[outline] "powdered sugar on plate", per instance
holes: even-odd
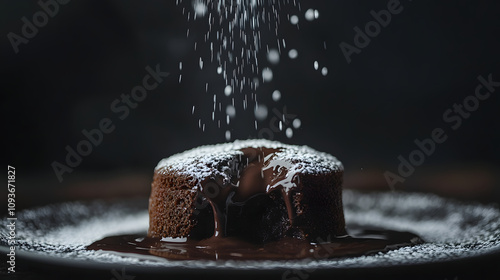
[[[130,200],[98,201],[87,203],[76,202],[59,204],[20,212],[16,223],[17,254],[19,258],[26,257],[42,262],[52,259],[52,263],[64,262],[68,265],[127,265],[127,270],[131,272],[135,268],[165,271],[187,267],[191,269],[248,269],[257,270],[280,269],[326,269],[413,265],[451,261],[480,256],[492,253],[500,253],[500,210],[494,206],[475,204],[467,204],[427,194],[387,192],[379,193],[363,193],[344,190],[344,208],[348,229],[357,225],[412,232],[422,237],[427,243],[372,255],[325,260],[281,261],[170,261],[159,258],[135,255],[116,254],[108,252],[85,250],[86,246],[106,236],[122,234],[146,233],[148,225],[147,198]],[[4,227],[0,235],[1,250],[6,252],[8,233]]]

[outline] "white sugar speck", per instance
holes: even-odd
[[[288,53],[288,54],[291,59],[296,59],[298,56],[298,51],[295,49],[291,49]]]
[[[253,80],[253,85],[254,89],[257,89],[259,87],[260,83],[258,78],[256,76]]]
[[[224,90],[224,94],[227,96],[230,96],[233,92],[233,90],[231,86],[229,85],[227,85]]]
[[[281,92],[279,90],[275,90],[272,94],[272,97],[273,101],[277,102],[278,101],[281,99]]]
[[[262,121],[266,119],[268,115],[268,110],[266,106],[264,105],[257,105],[255,109],[255,117],[258,121]]]
[[[319,69],[319,62],[318,61],[314,61],[314,69],[317,70]]]
[[[305,14],[305,16],[306,20],[311,21],[315,20],[313,19],[318,19],[319,17],[319,11],[317,10],[312,9],[308,9]]]
[[[315,13],[313,9],[308,9],[305,14],[305,16],[306,20],[311,21],[313,21],[315,17]]]
[[[229,117],[234,118],[236,115],[236,110],[234,106],[230,105],[229,104],[226,108],[226,113]]]
[[[292,123],[293,127],[296,129],[297,129],[301,127],[301,120],[297,118],[298,119],[295,119]]]
[[[297,15],[292,15],[290,18],[290,23],[294,25],[298,24],[299,23],[299,19]]]
[[[277,49],[272,49],[268,51],[267,57],[268,61],[273,64],[278,64],[280,61],[280,55]]]
[[[201,0],[197,0],[193,1],[193,7],[195,15],[196,16],[202,17],[206,14],[208,9],[204,2]]]
[[[225,133],[225,137],[227,141],[230,141],[231,139],[231,133],[228,129]]]
[[[328,74],[328,68],[327,67],[323,67],[321,71],[322,75],[325,76]]]
[[[271,69],[269,68],[264,68],[262,72],[262,77],[264,82],[269,82],[273,80],[273,73]]]
[[[292,138],[293,136],[293,130],[291,128],[287,128],[286,131],[286,135],[288,138]]]

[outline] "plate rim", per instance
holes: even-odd
[[[76,258],[69,258],[58,255],[52,255],[38,251],[24,250],[16,246],[16,261],[18,258],[36,264],[42,264],[77,269],[108,270],[125,267],[130,271],[137,273],[155,274],[160,273],[183,273],[186,269],[184,260],[182,265],[165,266],[142,263],[107,262]],[[433,260],[428,260],[398,264],[393,263],[389,264],[382,263],[353,266],[334,266],[332,267],[324,266],[315,267],[309,268],[317,274],[339,272],[344,273],[352,270],[361,271],[376,271],[380,269],[385,271],[412,270],[416,270],[439,266],[455,265],[458,263],[474,262],[479,260],[500,259],[500,246],[494,246],[475,254],[469,254],[465,256],[456,256],[449,258],[440,258]],[[304,269],[295,267],[286,268],[286,262],[282,265],[269,267],[239,266],[230,267],[224,266],[195,266],[189,267],[189,272],[206,273],[218,273],[231,271],[242,272],[242,271],[258,273],[263,272],[267,273],[279,271],[283,272],[289,269]],[[111,207],[117,206],[113,203],[119,203],[129,204],[141,202],[142,203],[148,199],[145,195],[140,197],[129,197],[106,199],[80,200],[60,202],[32,208],[28,208],[20,211],[31,211],[44,208],[55,208],[65,205],[77,204],[89,206],[105,202],[113,204],[105,205]],[[349,190],[351,196],[356,193],[378,195],[382,194],[403,195],[430,195],[437,198],[446,200],[450,203],[473,206],[492,207],[498,210],[497,205],[479,203],[472,201],[466,202],[440,196],[435,194],[414,192],[362,192],[355,190]],[[8,244],[0,244],[0,253],[7,254],[10,250]],[[236,259],[231,262],[238,262]]]

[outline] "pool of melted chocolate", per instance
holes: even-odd
[[[319,239],[314,242],[289,237],[285,237],[279,240],[262,244],[256,244],[230,237],[213,237],[201,240],[185,239],[164,239],[147,237],[146,234],[136,234],[111,236],[95,242],[88,246],[87,250],[99,250],[115,252],[157,256],[170,260],[275,260],[324,259],[367,255],[422,243],[422,239],[413,233],[382,229],[374,229],[358,226],[349,230],[350,235],[330,238],[326,240]]]

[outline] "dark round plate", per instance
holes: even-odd
[[[158,257],[120,254],[101,251],[89,251],[84,248],[95,241],[111,235],[130,234],[147,231],[148,223],[147,198],[107,201],[75,202],[52,205],[18,213],[16,224],[16,257],[29,262],[59,267],[90,270],[109,270],[109,279],[129,274],[150,274],[217,273],[241,273],[280,274],[282,279],[306,279],[309,274],[330,274],[340,271],[362,271],[417,268],[458,263],[498,255],[500,251],[500,210],[495,206],[476,204],[468,204],[427,194],[389,192],[373,193],[363,193],[345,190],[344,195],[345,216],[348,226],[360,226],[412,232],[423,238],[426,242],[422,244],[367,256],[341,258],[328,260],[282,261],[169,261]],[[0,236],[0,249],[2,254],[8,253],[7,240],[9,234],[4,226]]]

